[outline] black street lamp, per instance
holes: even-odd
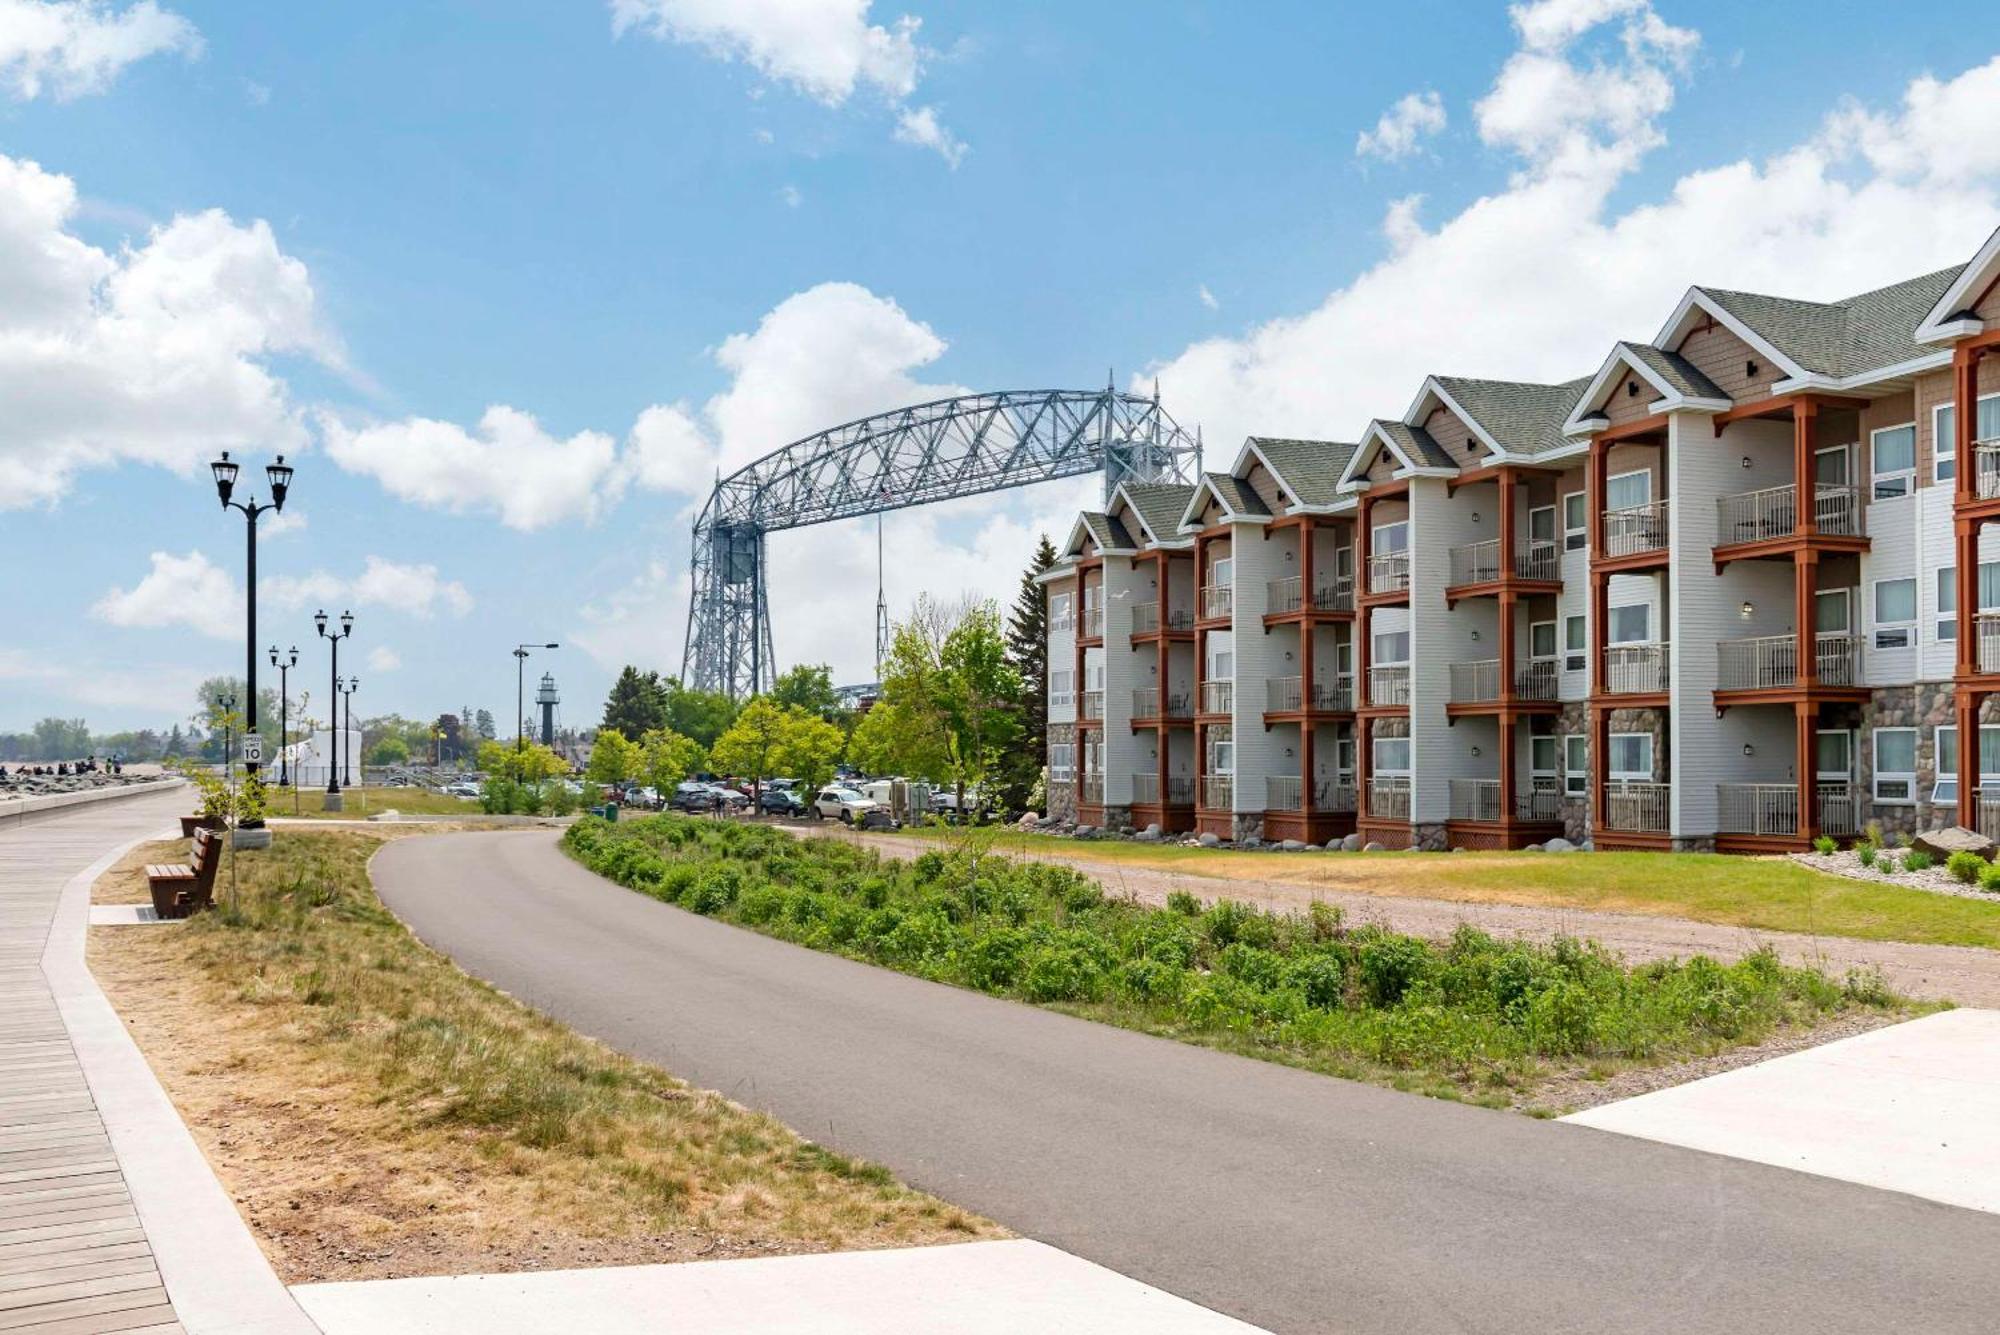
[[[237,703],[235,695],[221,694],[214,698],[214,705],[222,723],[224,732],[223,756],[226,782],[230,773],[233,732],[230,717]]]
[[[351,698],[358,685],[358,676],[351,676],[342,684],[337,683],[346,699],[345,710],[345,722],[340,739],[343,753],[342,778],[347,784],[352,785],[352,705]]]
[[[261,505],[252,498],[245,503],[231,500],[240,469],[225,450],[210,466],[223,509],[237,508],[245,517],[247,536],[246,736],[257,730],[257,655],[255,650],[257,598],[256,537],[258,517],[264,512],[282,510],[294,472],[281,455],[265,469],[272,499],[269,504]],[[246,773],[255,779],[261,761],[246,761]],[[253,829],[263,827],[262,818],[255,818],[242,824]]]
[[[280,787],[288,785],[290,781],[287,750],[288,738],[288,672],[290,667],[298,664],[298,651],[295,646],[290,647],[288,659],[281,660],[279,650],[274,644],[269,651],[270,663],[279,669],[281,674],[281,733],[278,745],[281,766]]]
[[[553,650],[559,648],[559,643],[551,642],[544,644],[519,644],[513,653],[517,660],[517,667],[516,750],[517,754],[523,749],[525,728],[524,701],[524,676],[525,664],[532,650],[539,649]]]
[[[331,669],[330,730],[339,727],[338,709],[340,682],[338,671],[339,641],[352,635],[353,617],[351,611],[344,611],[339,618],[341,629],[338,633],[329,633],[327,615],[323,609],[315,613],[314,621],[320,636],[331,643]],[[334,757],[328,758],[329,780],[323,805],[325,810],[338,811],[342,809],[340,780]]]

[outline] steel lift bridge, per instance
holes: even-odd
[[[1107,389],[999,391],[933,401],[854,421],[795,442],[720,480],[693,526],[692,593],[681,680],[694,688],[724,691],[739,700],[769,688],[776,674],[767,597],[766,537],[769,533],[1102,471],[1106,498],[1124,480],[1191,482],[1200,464],[1200,439],[1182,430],[1160,407],[1157,386],[1151,398]]]

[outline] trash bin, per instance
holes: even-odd
[[[606,821],[615,823],[618,817],[618,809],[616,804],[607,803],[596,809],[598,813]]]

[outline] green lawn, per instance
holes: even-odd
[[[407,815],[477,816],[483,813],[478,799],[464,799],[415,787],[370,787],[343,787],[344,809],[338,813],[323,810],[325,791],[318,788],[299,790],[296,811],[291,789],[273,789],[270,795],[270,814],[279,817],[299,816],[349,819],[392,809]]]
[[[1827,875],[1784,858],[1630,852],[1560,854],[1512,853],[1409,854],[1405,853],[1282,854],[1105,841],[1086,842],[1010,831],[993,834],[996,851],[1116,864],[1229,881],[1262,880],[1372,894],[1642,913],[1765,930],[1991,948],[2000,947],[2000,898],[1969,899]],[[916,840],[963,839],[959,830],[918,829],[899,835]]]

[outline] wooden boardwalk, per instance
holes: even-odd
[[[116,843],[165,825],[178,804],[154,796],[99,803],[60,816],[0,830],[0,1335],[84,1335],[96,1332],[178,1332],[182,1331],[40,962],[62,886]]]

